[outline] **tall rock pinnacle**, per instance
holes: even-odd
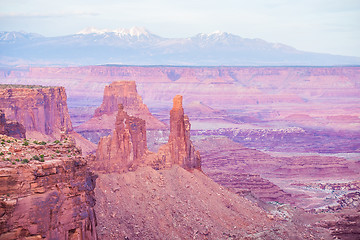
[[[170,150],[171,157],[171,161],[173,164],[177,164],[187,169],[196,168],[201,168],[201,164],[200,157],[199,153],[195,150],[193,145],[190,139],[190,131],[191,125],[188,116],[184,114],[184,110],[182,106],[182,95],[176,95],[173,100],[173,107],[170,112],[170,134],[168,143]]]
[[[154,166],[156,168],[169,168],[175,164],[180,166],[186,169],[201,169],[201,161],[199,152],[195,150],[195,149],[190,139],[190,129],[191,127],[188,116],[184,114],[184,110],[182,106],[182,96],[176,95],[173,100],[173,107],[170,112],[170,134],[169,138],[168,143],[160,147],[155,160],[153,160]]]
[[[127,171],[131,167],[139,165],[143,156],[147,152],[146,137],[146,132],[145,121],[139,118],[130,116],[125,112],[122,104],[118,104],[118,111],[115,124],[115,129],[111,135],[101,138],[96,153],[97,164],[95,168],[102,171],[111,172]]]
[[[190,138],[190,125],[189,118],[184,114],[184,110],[182,106],[182,96],[176,95],[173,101],[173,107],[170,113],[170,134],[168,142],[160,147],[158,153],[153,153],[148,150],[146,140],[146,130],[145,121],[137,117],[129,116],[124,110],[124,106],[119,103],[115,124],[115,129],[111,135],[101,138],[96,153],[96,161],[94,165],[95,170],[107,172],[121,172],[130,170],[142,165],[149,165],[156,169],[170,168],[174,165],[178,165],[188,170],[196,168],[201,170],[201,161],[199,152],[195,150]]]

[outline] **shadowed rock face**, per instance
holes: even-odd
[[[96,220],[94,210],[95,201],[94,197],[95,177],[88,169],[85,159],[81,157],[80,150],[75,147],[72,141],[67,140],[56,143],[48,143],[44,146],[24,140],[17,140],[11,137],[0,135],[6,142],[0,146],[0,151],[7,156],[7,161],[0,161],[0,239],[12,240],[19,239],[53,239],[66,240],[71,239],[96,240]]]
[[[127,170],[133,166],[135,167],[141,163],[143,155],[147,152],[146,137],[146,130],[145,121],[139,118],[129,116],[124,110],[123,105],[119,104],[115,125],[115,129],[111,135],[101,138],[96,152],[97,164],[93,165],[96,170],[110,172],[119,172]]]
[[[1,134],[17,138],[25,138],[25,134],[26,132],[24,126],[17,122],[8,120],[5,118],[5,114],[0,109],[0,134]]]
[[[23,88],[13,88],[10,86],[7,88],[0,88],[0,108],[2,108],[9,119],[17,121],[25,127],[28,137],[32,137],[39,134],[51,136],[55,138],[60,138],[61,133],[67,133],[72,131],[72,126],[67,107],[67,99],[65,91],[65,88],[61,87],[39,88],[29,88],[24,86]]]

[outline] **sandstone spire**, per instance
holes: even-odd
[[[182,96],[176,95],[173,101],[173,107],[170,113],[170,136],[167,144],[161,146],[158,153],[152,153],[148,151],[146,141],[146,133],[145,120],[136,117],[130,116],[124,111],[124,106],[119,103],[115,124],[115,129],[111,135],[101,138],[96,153],[96,162],[94,169],[107,172],[118,172],[127,171],[140,165],[149,165],[156,169],[170,168],[174,165],[178,165],[186,169],[201,169],[201,162],[199,152],[195,150],[190,138],[190,125],[189,118],[184,114],[184,110],[182,106]]]
[[[115,129],[111,135],[101,138],[96,153],[97,165],[96,163],[95,169],[108,172],[121,171],[125,171],[134,166],[140,164],[143,156],[147,152],[146,137],[146,132],[145,121],[139,118],[130,116],[125,112],[122,104],[118,104],[118,111],[115,124]]]
[[[155,161],[155,168],[169,168],[175,164],[180,166],[186,169],[192,169],[194,168],[201,169],[201,161],[199,152],[195,150],[195,149],[190,139],[190,129],[191,127],[188,116],[184,114],[184,110],[182,106],[182,95],[176,95],[173,100],[173,107],[170,112],[170,134],[169,138],[168,143],[160,147],[160,148]]]

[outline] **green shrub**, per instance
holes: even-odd
[[[44,161],[43,157],[41,160],[40,158],[40,162],[44,162]]]
[[[40,143],[36,140],[34,140],[33,142],[34,144],[38,144]]]
[[[39,156],[35,155],[32,157],[34,160],[40,160]]]
[[[23,163],[29,163],[29,160],[27,159],[22,159],[21,162],[21,163],[25,164]]]
[[[29,144],[29,142],[25,140],[23,144],[24,146],[28,146]]]
[[[52,143],[59,144],[61,142],[58,140],[56,140]]]
[[[2,152],[0,152],[0,156],[3,156],[5,154]]]
[[[42,141],[38,144],[41,145],[45,145],[48,144],[44,141]]]

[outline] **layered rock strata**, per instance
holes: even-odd
[[[0,149],[3,160],[0,161],[0,240],[31,239],[55,239],[64,240],[75,239],[90,240],[97,239],[96,230],[96,220],[94,210],[95,201],[94,197],[95,179],[94,175],[89,171],[85,160],[69,138],[54,143],[25,140],[20,140],[2,135],[0,137],[5,140]]]
[[[166,126],[152,115],[147,107],[143,102],[141,96],[137,93],[135,81],[116,81],[105,87],[102,105],[96,109],[94,115],[91,119],[77,127],[76,126],[76,131],[83,135],[86,138],[96,143],[99,141],[100,137],[108,135],[112,131],[116,118],[119,103],[123,105],[124,109],[130,116],[139,117],[145,120],[147,129],[166,129]]]
[[[0,134],[1,134],[17,138],[25,138],[25,134],[26,132],[24,126],[19,123],[15,121],[11,121],[7,119],[6,118],[4,113],[0,109]]]
[[[47,87],[31,85],[0,85],[0,109],[2,109],[8,119],[18,122],[25,127],[27,137],[39,140],[49,140],[53,141],[60,138],[65,135],[71,135],[76,141],[78,146],[82,148],[84,154],[90,153],[96,149],[95,145],[74,132],[68,111],[67,102],[67,96],[64,87]],[[15,131],[17,126],[16,123],[12,123],[11,127],[11,131]],[[23,136],[20,129],[16,136]]]
[[[157,157],[157,164],[156,168],[170,167],[175,164],[179,165],[186,169],[201,169],[201,164],[200,153],[196,151],[190,139],[190,131],[191,125],[188,116],[184,114],[184,110],[182,106],[182,95],[176,95],[173,100],[173,107],[170,112],[170,134],[169,138],[168,143],[160,147]]]
[[[201,161],[199,152],[196,151],[190,139],[190,123],[188,118],[184,113],[182,106],[182,96],[178,95],[174,98],[174,106],[170,113],[170,134],[168,143],[160,147],[158,153],[153,153],[148,150],[147,145],[145,121],[139,118],[130,116],[124,111],[123,105],[119,104],[115,125],[115,129],[111,135],[101,138],[96,153],[96,160],[93,164],[95,170],[110,172],[119,172],[131,170],[141,165],[149,165],[156,169],[170,168],[174,165],[178,165],[186,169],[201,169]]]
[[[119,104],[115,125],[115,129],[111,135],[101,138],[96,152],[97,164],[93,165],[96,170],[110,172],[119,172],[127,170],[132,167],[138,166],[142,161],[143,156],[147,153],[146,136],[146,128],[145,121],[139,118],[130,116],[125,112],[122,104]]]
[[[35,137],[40,135],[51,136],[58,139],[62,133],[67,133],[72,131],[72,126],[67,107],[67,98],[64,87],[51,87],[29,86],[11,86],[13,85],[5,86],[3,85],[0,89],[0,108],[3,109],[8,119],[17,121],[25,127],[28,137]]]

